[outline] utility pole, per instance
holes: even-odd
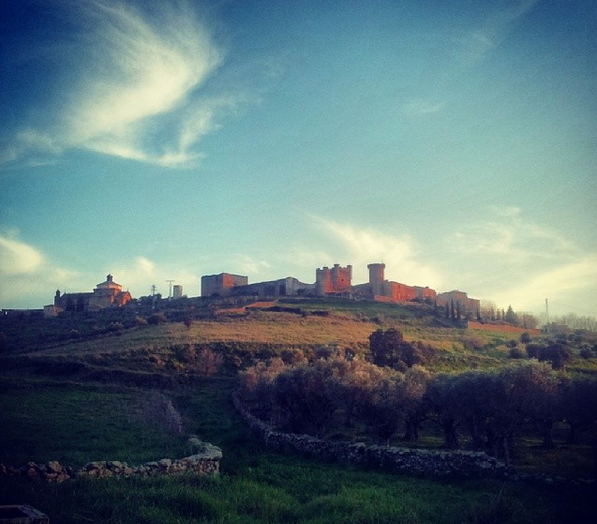
[[[152,298],[152,310],[155,310],[155,305],[156,299],[155,294],[156,290],[156,286],[154,285],[151,286]]]
[[[168,300],[171,300],[172,296],[172,285],[175,280],[170,279],[165,281],[169,283],[169,291]]]
[[[545,301],[546,313],[546,332],[549,333],[549,313],[548,304],[548,300],[546,297]]]

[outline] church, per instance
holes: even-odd
[[[55,316],[64,311],[85,312],[91,312],[110,307],[122,307],[132,299],[131,294],[127,291],[123,291],[121,285],[113,281],[113,276],[108,274],[105,282],[99,283],[92,292],[70,293],[65,293],[61,294],[60,290],[56,291],[53,304],[44,306],[44,316],[48,317]]]

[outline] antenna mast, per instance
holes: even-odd
[[[156,297],[155,296],[156,288],[155,284],[151,286],[152,298],[152,310],[156,309],[155,308]]]
[[[172,296],[172,285],[175,280],[169,279],[165,281],[169,283],[169,291],[168,300],[171,300]]]

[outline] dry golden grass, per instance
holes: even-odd
[[[377,328],[375,324],[338,316],[321,317],[315,316],[304,316],[288,313],[279,313],[257,312],[245,317],[225,319],[221,321],[207,321],[194,323],[186,332],[178,330],[174,335],[188,338],[199,343],[203,342],[224,341],[253,342],[269,344],[335,344],[346,345],[363,344],[368,342],[368,336]]]
[[[101,355],[102,357],[131,355],[137,352],[150,350],[154,354],[165,349],[186,344],[207,344],[215,342],[232,342],[283,345],[336,345],[344,347],[367,346],[369,336],[378,326],[371,322],[357,320],[341,316],[304,316],[288,313],[258,311],[245,316],[221,317],[216,320],[196,320],[189,328],[181,323],[170,323],[124,331],[121,335],[68,343],[62,347],[36,351],[36,357],[55,357],[62,356],[87,358],[91,355]]]
[[[180,348],[189,345],[208,345],[216,343],[253,346],[248,351],[255,351],[255,346],[296,347],[307,347],[332,346],[344,349],[349,348],[361,354],[367,353],[369,343],[368,338],[376,329],[394,327],[402,331],[407,342],[419,341],[434,349],[435,357],[426,363],[431,371],[460,371],[472,368],[494,367],[507,358],[495,348],[506,341],[503,334],[486,331],[429,326],[424,320],[384,317],[381,323],[356,311],[331,312],[326,316],[255,310],[240,312],[229,312],[208,320],[195,320],[188,327],[184,324],[175,322],[126,330],[120,334],[88,340],[73,341],[58,348],[54,347],[35,352],[35,357],[48,361],[77,361],[96,366],[115,366],[129,369],[150,370],[180,367],[179,356]]]

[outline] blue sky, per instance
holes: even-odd
[[[171,278],[191,297],[200,294],[200,276],[224,271],[248,275],[250,283],[292,276],[313,283],[317,266],[353,264],[355,284],[367,281],[367,262],[385,262],[386,278],[412,285],[428,285],[441,292],[456,289],[519,311],[541,312],[548,297],[552,314],[597,315],[597,4],[592,0],[480,0],[264,1],[144,2],[109,0],[5,0],[0,7],[0,246],[0,307],[40,307],[51,302],[55,291],[89,291],[109,273],[135,296],[149,295],[152,283],[165,295]]]

